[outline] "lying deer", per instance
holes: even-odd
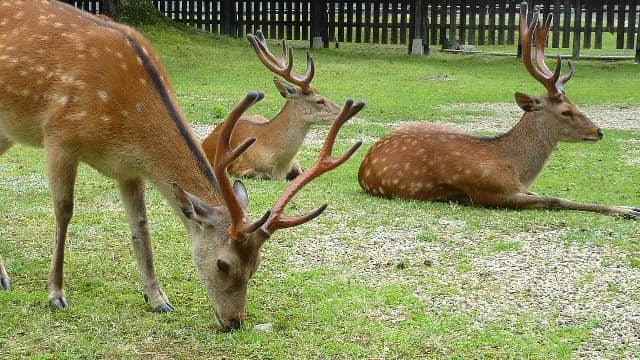
[[[603,135],[600,129],[566,97],[563,86],[572,77],[573,67],[569,61],[569,72],[560,77],[560,57],[553,74],[544,62],[543,53],[550,22],[549,17],[543,27],[539,25],[539,12],[535,12],[532,24],[527,27],[527,4],[522,2],[520,14],[521,23],[520,32],[523,51],[522,58],[527,71],[545,87],[548,93],[539,97],[515,93],[516,102],[525,112],[520,121],[508,132],[493,138],[476,137],[446,126],[427,124],[416,124],[400,128],[376,142],[361,163],[358,176],[360,185],[366,192],[379,196],[435,201],[449,201],[493,207],[525,209],[569,209],[621,215],[628,218],[637,218],[640,214],[640,208],[579,203],[560,198],[540,196],[529,191],[530,187],[559,141],[574,142],[586,141],[593,142],[600,140]],[[534,33],[536,41],[536,67],[532,64],[531,44]]]
[[[307,67],[305,73],[301,75],[292,73],[293,65],[293,52],[291,47],[287,48],[286,41],[282,40],[282,57],[277,57],[271,53],[261,31],[257,31],[256,35],[248,34],[247,37],[259,59],[269,70],[295,85],[291,85],[274,77],[274,84],[282,96],[286,99],[286,103],[279,113],[270,121],[259,115],[243,117],[232,135],[231,142],[235,146],[248,136],[255,136],[257,140],[251,148],[230,166],[230,173],[237,176],[249,178],[283,180],[291,180],[301,173],[302,169],[295,157],[311,125],[318,124],[330,125],[340,111],[340,107],[330,100],[320,95],[310,84],[315,73],[313,58],[307,52]],[[220,133],[219,126],[203,140],[202,146],[210,162],[215,158],[216,143]]]
[[[254,142],[255,138],[246,139],[231,151],[229,143],[230,135],[243,112],[262,97],[261,93],[250,93],[231,113],[221,129],[216,158],[211,168],[184,117],[163,67],[148,41],[131,28],[114,22],[108,22],[57,1],[14,1],[11,7],[0,6],[0,18],[4,24],[0,36],[0,155],[16,143],[44,148],[49,185],[53,199],[56,226],[55,243],[47,285],[49,304],[54,309],[69,307],[63,289],[64,248],[68,225],[72,216],[74,187],[78,164],[82,161],[117,181],[132,235],[131,239],[143,281],[143,294],[156,312],[169,312],[174,309],[159,284],[155,273],[144,196],[146,179],[155,186],[179,216],[191,238],[193,260],[207,293],[214,305],[216,322],[226,330],[238,328],[245,315],[247,283],[257,268],[260,248],[275,230],[302,224],[318,216],[326,205],[302,217],[288,217],[282,211],[295,193],[314,178],[346,161],[357,148],[358,143],[339,159],[331,158],[331,151],[339,128],[365,105],[348,101],[334,122],[317,163],[288,186],[272,208],[260,221],[249,222],[245,213],[248,202],[247,190],[239,181],[232,185],[225,169]],[[10,290],[9,278],[0,257],[0,288]]]

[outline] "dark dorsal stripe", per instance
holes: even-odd
[[[165,107],[191,152],[196,158],[201,170],[216,190],[220,189],[216,178],[208,162],[203,153],[190,134],[186,126],[186,122],[181,117],[178,110],[173,103],[167,89],[163,84],[158,70],[151,61],[150,57],[146,54],[141,45],[131,36],[117,26],[116,23],[111,23],[100,19],[76,8],[68,4],[60,3],[61,5],[66,7],[72,11],[78,13],[86,19],[104,27],[114,30],[123,36],[129,43],[142,61],[144,67],[152,81],[156,90],[160,96]]]

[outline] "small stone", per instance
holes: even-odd
[[[255,325],[253,329],[256,331],[261,332],[273,331],[273,327],[272,323],[265,323],[263,324],[259,324]]]
[[[396,268],[400,270],[401,270],[406,268],[406,264],[402,261],[400,261],[396,264]]]
[[[429,259],[425,259],[423,262],[424,265],[430,267],[433,265],[433,261]]]

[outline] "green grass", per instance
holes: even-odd
[[[44,287],[50,259],[54,225],[41,150],[15,146],[0,158],[0,249],[15,287],[11,292],[0,292],[0,357],[51,359],[78,358],[258,358],[262,359],[337,358],[576,358],[578,349],[594,336],[599,319],[582,319],[569,324],[540,320],[537,315],[510,304],[505,315],[479,324],[480,312],[464,310],[462,303],[434,306],[438,299],[473,298],[478,291],[489,291],[496,284],[486,279],[467,287],[467,280],[474,280],[478,260],[519,252],[524,245],[514,235],[554,229],[565,230],[554,240],[561,246],[613,247],[628,268],[640,269],[640,229],[636,223],[591,213],[493,210],[432,203],[378,199],[364,194],[355,180],[359,164],[371,144],[367,143],[344,165],[308,185],[294,200],[292,212],[309,209],[328,200],[330,209],[311,225],[280,231],[263,247],[263,264],[249,284],[247,324],[237,333],[219,333],[212,320],[211,307],[191,263],[190,246],[183,228],[156,191],[148,191],[148,203],[158,277],[177,311],[169,315],[153,314],[142,299],[140,279],[115,184],[84,165],[78,175],[75,213],[70,227],[65,268],[68,311],[49,311]],[[346,46],[313,51],[318,71],[314,83],[321,93],[339,102],[349,97],[368,101],[360,115],[367,123],[345,125],[335,152],[344,151],[356,138],[383,135],[392,122],[436,120],[452,116],[440,106],[459,103],[511,102],[514,92],[542,93],[516,58],[434,53],[424,57],[409,57],[396,47]],[[271,83],[272,76],[257,62],[246,41],[152,27],[142,29],[159,50],[189,121],[202,124],[217,123],[249,89],[264,89],[268,96],[250,111],[274,116],[283,102]],[[561,144],[531,190],[581,201],[629,205],[640,205],[640,170],[621,160],[626,140],[640,138],[638,131],[607,130],[604,140],[597,144]],[[411,231],[410,242],[451,250],[438,257],[427,252],[423,263],[406,263],[406,267],[382,264],[373,276],[386,281],[369,283],[359,275],[357,266],[378,260],[343,257],[338,250],[309,257],[310,266],[291,264],[292,254],[304,243],[337,240],[355,249],[378,238],[381,233]],[[576,75],[566,87],[571,99],[578,104],[640,105],[637,89],[640,67],[629,62],[607,63],[576,60]],[[270,206],[285,182],[245,181],[251,197],[250,211],[254,218]],[[606,348],[602,356],[617,357],[626,352],[639,355],[640,348]],[[304,147],[301,153],[302,164],[310,165],[319,148]],[[621,284],[611,283],[600,296],[620,297]],[[254,324],[273,322],[273,332],[259,333],[252,330]],[[594,274],[584,273],[576,282],[581,287],[594,283]],[[295,43],[298,62],[302,66],[304,55],[301,43]]]

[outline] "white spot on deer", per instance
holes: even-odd
[[[378,193],[381,195],[385,195],[385,192],[383,188],[381,187],[378,188]]]
[[[107,53],[111,53],[114,51],[109,47],[105,47],[104,49]]]
[[[424,186],[424,187],[428,189],[429,189],[433,188],[433,184],[429,182],[422,185]]]
[[[136,110],[141,113],[144,112],[145,108],[145,104],[143,103],[137,103],[136,106]]]
[[[23,18],[24,16],[24,11],[20,11],[16,13],[15,13],[13,17],[14,19],[19,20]]]
[[[121,52],[117,51],[116,51],[115,55],[120,59],[124,58],[123,57],[123,54]]]
[[[23,89],[21,93],[22,95],[26,97],[30,95],[30,91],[27,89]]]
[[[56,22],[52,25],[56,28],[60,28],[64,27],[64,24],[59,22]]]
[[[80,59],[84,59],[86,56],[83,54],[81,53],[76,56]]]
[[[7,55],[1,55],[0,58],[0,60],[5,60],[9,59],[9,56]]]
[[[453,174],[455,175],[452,175],[451,180],[451,182],[455,182],[461,177],[457,174]]]
[[[5,26],[8,22],[8,20],[6,19],[2,19],[4,20],[0,21],[0,26]]]
[[[40,73],[45,72],[46,69],[45,68],[43,65],[38,65],[34,67],[34,71]]]
[[[388,172],[386,171],[390,168],[388,166],[384,166],[381,171],[380,173],[383,173]]]
[[[19,73],[21,76],[25,77],[29,75],[29,72],[25,70],[20,70]]]
[[[101,121],[107,122],[111,120],[111,117],[107,115],[102,115],[99,117]]]
[[[99,57],[99,53],[97,49],[95,47],[91,47],[89,50],[89,52],[93,58],[97,58]]]
[[[365,173],[364,172],[365,177],[369,177],[371,173],[371,170],[368,168],[366,168]]]
[[[106,91],[102,90],[98,90],[97,92],[97,96],[99,97],[101,101],[106,102],[109,100],[109,96]]]
[[[149,54],[147,49],[145,48],[147,47],[142,46],[141,48],[145,56],[148,56]]]
[[[127,64],[123,62],[122,63],[121,61],[120,66],[123,70],[127,70],[128,68]]]
[[[68,96],[64,95],[57,95],[56,100],[56,102],[62,106],[65,106],[67,104],[68,100]]]
[[[397,178],[396,178],[392,180],[392,182],[395,186],[396,185],[399,183],[399,179]]]
[[[463,173],[465,174],[463,175],[471,175],[472,171],[471,169],[465,169]]]
[[[71,113],[67,115],[66,114],[66,118],[70,120],[75,121],[81,120],[86,117],[87,113],[86,111],[82,111],[80,112]]]
[[[137,62],[141,65],[143,65],[143,61],[141,57],[137,56],[136,55]]]

